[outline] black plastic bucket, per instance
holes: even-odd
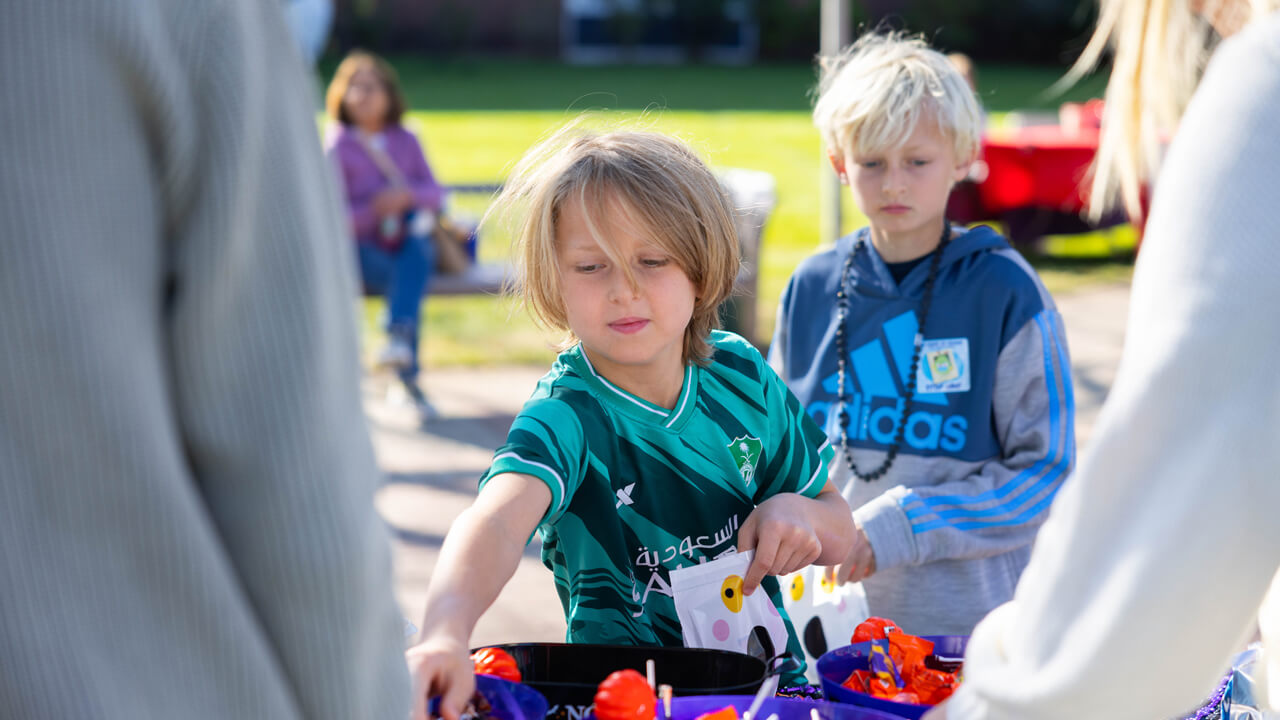
[[[672,685],[675,696],[708,695],[753,695],[767,678],[765,662],[749,655],[720,650],[580,644],[522,643],[496,646],[511,654],[522,674],[522,682],[540,692],[548,702],[547,720],[582,720],[591,710],[598,685],[612,672],[629,668],[645,674],[647,660],[654,660],[657,683]]]

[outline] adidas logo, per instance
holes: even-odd
[[[908,382],[916,383],[918,379],[902,377],[908,372],[918,327],[916,313],[908,311],[885,322],[882,327],[884,342],[879,337],[853,350],[847,359],[848,376],[846,382],[852,392],[847,408],[850,417],[849,436],[853,439],[873,442],[887,447],[893,442],[905,404],[904,393]],[[904,438],[905,445],[918,450],[961,451],[967,444],[968,419],[961,414],[947,414],[950,403],[945,393],[917,393],[913,394],[913,412],[907,417]],[[828,399],[811,402],[806,410],[833,438],[840,433],[838,410],[838,374],[834,372],[823,380],[821,387]]]

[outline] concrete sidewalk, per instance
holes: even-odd
[[[424,386],[443,416],[424,431],[417,430],[410,410],[384,403],[382,381],[368,377],[365,382],[365,402],[379,463],[388,480],[377,498],[379,510],[393,529],[397,597],[406,616],[417,625],[422,615],[426,587],[440,547],[452,519],[474,499],[477,478],[487,467],[494,449],[504,441],[509,424],[546,368],[510,368],[478,370],[441,370],[425,373]],[[1057,298],[1067,331],[1073,367],[1079,448],[1085,447],[1098,412],[1113,379],[1122,346],[1129,299],[1127,284],[1092,289]],[[521,641],[563,641],[565,625],[550,573],[540,563],[537,542],[527,548],[515,576],[480,622],[473,637],[473,645]]]

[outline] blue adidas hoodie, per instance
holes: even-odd
[[[849,272],[850,305],[846,328],[849,441],[855,463],[863,474],[879,466],[896,434],[907,381],[917,386],[898,459],[886,475],[871,483],[853,477],[841,451],[832,465],[831,479],[841,490],[874,549],[878,570],[863,582],[872,614],[893,618],[907,631],[918,634],[967,634],[988,611],[1011,599],[1037,530],[1074,461],[1074,413],[1069,359],[1060,315],[1032,267],[992,229],[982,226],[969,230],[957,228],[941,258],[916,379],[907,378],[918,326],[918,311],[931,261],[921,262],[897,285],[869,239]],[[858,232],[802,262],[782,295],[770,362],[836,446],[840,443],[835,345],[836,294],[843,266]]]

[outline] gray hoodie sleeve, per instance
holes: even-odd
[[[895,486],[854,511],[854,519],[867,535],[876,555],[877,571],[944,560],[989,557],[1031,544],[1055,494],[1074,463],[1074,410],[1068,353],[1060,315],[1050,306],[1033,317],[1012,337],[999,354],[992,402],[995,427],[1002,448],[1000,456],[978,463],[933,460],[918,467],[945,476],[940,481],[915,483],[915,487]]]

